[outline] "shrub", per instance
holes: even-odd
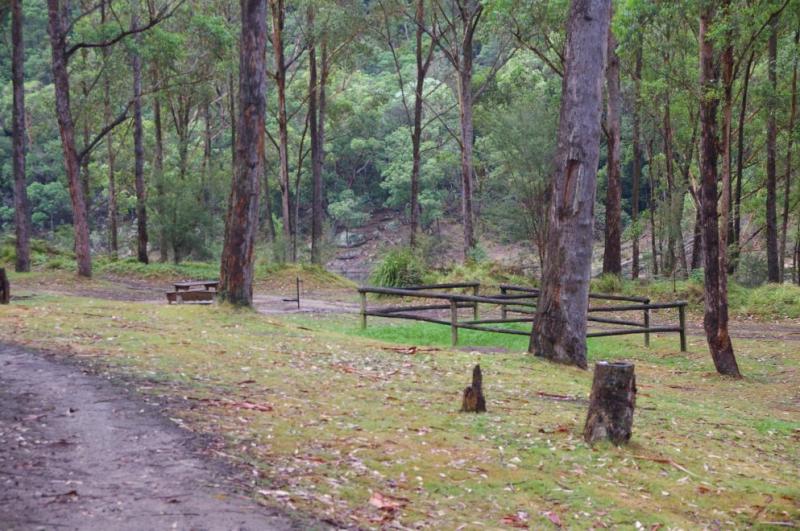
[[[422,259],[410,249],[406,248],[390,250],[383,259],[377,264],[370,277],[370,282],[376,286],[391,287],[403,287],[423,283],[426,272],[426,267]]]
[[[614,293],[622,291],[622,282],[620,277],[613,274],[607,273],[591,281],[591,291],[601,293]]]

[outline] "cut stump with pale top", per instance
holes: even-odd
[[[588,444],[592,444],[600,440],[609,440],[614,444],[619,446],[627,443],[631,439],[636,393],[634,364],[626,362],[608,362],[602,361],[596,363],[588,413],[584,430],[584,438]]]

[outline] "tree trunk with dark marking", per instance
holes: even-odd
[[[241,23],[239,80],[239,117],[237,121],[235,167],[230,198],[221,263],[220,284],[220,298],[235,305],[252,306],[254,247],[258,228],[259,202],[259,189],[264,170],[264,157],[266,72],[265,68],[267,0],[241,0]]]
[[[611,363],[603,361],[596,363],[595,368],[591,393],[589,409],[584,429],[584,440],[590,444],[603,440],[609,440],[616,445],[626,444],[631,438],[636,395],[637,391],[635,377],[634,365],[626,362]]]
[[[608,64],[606,70],[607,104],[607,152],[608,156],[607,167],[607,180],[605,238],[603,261],[603,273],[617,275],[621,275],[621,211],[620,152],[621,135],[620,128],[621,95],[620,88],[620,66],[616,51],[617,42],[610,29],[608,35]]]
[[[138,48],[141,41],[137,33],[131,58],[133,77],[133,112],[134,126],[133,130],[134,146],[134,170],[136,198],[137,230],[137,257],[138,261],[145,264],[149,263],[147,247],[148,242],[146,200],[146,190],[144,180],[144,156],[141,95],[142,97],[141,78],[141,58]],[[138,26],[138,0],[134,0],[132,5],[131,24],[131,29],[135,31]]]
[[[790,207],[792,168],[792,155],[794,136],[793,134],[797,112],[797,88],[798,66],[798,43],[800,43],[800,30],[796,30],[794,38],[794,51],[793,70],[791,86],[791,93],[790,114],[787,128],[789,132],[787,144],[786,160],[784,182],[784,195],[782,219],[782,225],[780,238],[779,259],[780,266],[779,273],[779,282],[784,283],[784,265],[786,257],[786,252]]]
[[[567,41],[557,148],[555,156],[551,198],[548,215],[548,234],[541,293],[529,348],[535,355],[586,369],[586,330],[597,170],[599,155],[602,86],[606,61],[610,13],[610,0],[572,0],[567,25]]]
[[[727,270],[720,267],[720,246],[718,226],[717,195],[718,178],[717,173],[718,142],[717,129],[717,109],[719,101],[717,82],[717,66],[714,59],[713,41],[708,32],[713,20],[713,7],[709,5],[701,9],[699,34],[700,46],[700,69],[699,80],[702,91],[700,106],[701,137],[699,150],[701,182],[699,193],[699,199],[701,210],[705,281],[704,290],[704,327],[710,352],[718,373],[737,377],[741,377],[728,331],[728,311],[726,285],[720,277],[727,275]]]
[[[767,106],[768,115],[767,119],[766,162],[766,234],[767,270],[769,282],[779,282],[781,264],[779,264],[778,247],[777,212],[777,199],[776,150],[777,136],[776,105],[773,100],[776,96],[777,86],[776,64],[777,58],[777,15],[771,19],[771,30],[768,43],[768,76],[772,96]]]
[[[30,272],[30,243],[31,221],[30,206],[27,194],[26,167],[26,125],[24,95],[24,52],[22,0],[11,0],[12,33],[12,75],[13,95],[12,118],[12,161],[14,180],[14,215],[16,240],[15,245],[16,252],[15,271],[20,272]]]
[[[10,285],[5,268],[0,268],[0,304],[10,304]]]
[[[634,227],[632,246],[632,261],[631,278],[635,280],[639,278],[639,241],[640,237],[638,225],[639,215],[640,188],[642,173],[642,157],[640,115],[641,79],[642,66],[643,62],[642,41],[641,35],[637,41],[634,74],[634,98],[632,110],[633,152],[631,216]]]

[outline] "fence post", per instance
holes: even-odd
[[[501,317],[504,321],[507,317],[507,312],[506,305],[502,303],[501,308]],[[507,294],[507,290],[505,287],[501,287],[501,295],[505,295]]]
[[[644,343],[645,347],[650,347],[650,334],[649,330],[650,326],[650,311],[648,307],[644,311],[644,324],[645,328],[644,339]],[[650,305],[650,300],[648,297],[645,304]]]
[[[360,312],[361,330],[366,329],[367,323],[367,313],[366,315],[367,307],[367,296],[366,292],[361,291],[360,294]]]
[[[479,317],[479,312],[478,303],[477,300],[474,304],[473,309],[473,319],[478,321]],[[479,297],[479,292],[480,284],[473,286],[473,295],[477,297],[478,295]]]
[[[685,305],[681,304],[678,307],[679,312],[680,334],[680,342],[681,352],[687,352],[686,331],[685,309]]]
[[[451,342],[453,347],[457,346],[458,340],[458,303],[454,300],[450,300],[451,312]]]

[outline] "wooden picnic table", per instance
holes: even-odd
[[[219,282],[218,280],[208,280],[204,281],[186,281],[176,282],[174,285],[175,291],[188,291],[194,288],[202,288],[208,291],[213,288],[215,290],[218,288]]]

